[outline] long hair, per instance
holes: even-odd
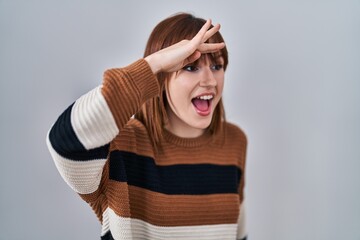
[[[196,17],[187,13],[178,13],[160,22],[153,30],[149,38],[145,49],[144,56],[145,57],[164,48],[168,47],[184,39],[192,39],[206,22],[204,19]],[[151,98],[143,104],[139,112],[135,114],[135,118],[141,121],[146,127],[155,150],[159,150],[161,141],[163,137],[163,129],[168,120],[166,112],[166,107],[168,103],[166,95],[167,87],[166,81],[170,78],[171,73],[160,72],[156,75],[160,86],[160,93],[158,97]],[[216,106],[210,125],[207,129],[212,135],[222,131],[222,122],[225,121],[225,113],[222,101],[222,98]],[[220,56],[223,58],[224,62],[223,66],[225,71],[228,64],[228,53],[226,47],[224,47],[217,53],[211,54],[207,54],[211,61],[215,61]],[[223,36],[218,32],[206,41],[210,43],[217,43],[224,42]]]

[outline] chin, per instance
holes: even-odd
[[[207,129],[210,125],[211,123],[211,119],[213,118],[208,118],[210,119],[204,119],[200,121],[194,121],[193,124],[190,124],[192,127],[203,130]]]

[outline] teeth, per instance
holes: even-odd
[[[211,95],[204,95],[196,98],[204,100],[209,100],[213,98],[213,96]]]

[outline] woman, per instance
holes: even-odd
[[[149,38],[143,58],[123,68],[116,68],[105,71],[102,85],[85,94],[63,112],[50,130],[47,139],[48,148],[62,177],[94,210],[102,225],[101,239],[246,239],[244,209],[244,178],[246,147],[247,141],[244,133],[237,127],[225,121],[223,104],[221,100],[224,81],[224,72],[228,63],[227,51],[222,37],[219,32],[220,25],[212,26],[210,20],[206,21],[188,14],[182,13],[166,18],[156,26]]]

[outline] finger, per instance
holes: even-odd
[[[194,62],[201,57],[201,53],[202,52],[196,51],[188,57],[185,61],[185,64],[183,65],[186,65],[190,63]]]
[[[225,47],[225,43],[223,42],[221,43],[213,43],[201,44],[198,48],[198,52],[199,50],[202,54],[207,53],[212,53],[218,51],[223,48]]]
[[[205,34],[202,40],[202,42],[205,42],[212,36],[217,32],[218,32],[221,26],[219,25],[221,24],[216,24],[216,25],[208,30]]]
[[[207,32],[209,28],[211,25],[211,21],[212,20],[208,19],[199,31],[194,37],[192,40],[193,41],[194,41],[198,44],[202,43],[203,42],[202,40]]]

